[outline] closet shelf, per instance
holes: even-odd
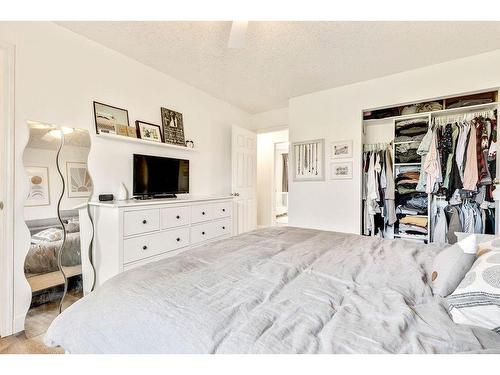
[[[396,121],[408,119],[418,118],[422,118],[430,115],[434,117],[438,115],[443,116],[450,114],[454,114],[464,112],[470,112],[475,110],[488,109],[497,109],[500,102],[492,102],[490,103],[480,104],[476,105],[460,107],[456,108],[439,110],[434,111],[417,113],[413,114],[396,116],[388,117],[380,119],[371,119],[363,120],[363,123],[368,124],[374,124],[383,122],[387,122],[392,120]]]
[[[184,146],[175,145],[161,142],[148,141],[143,139],[129,137],[113,134],[101,133],[96,135],[96,137],[108,140],[119,141],[139,144],[151,146],[161,147],[173,149],[193,152],[198,150]]]
[[[421,164],[421,162],[415,162],[411,163],[394,163],[395,166],[416,166],[416,165],[420,166]]]
[[[412,235],[398,234],[394,234],[394,237],[397,238],[406,239],[423,240],[428,240],[428,236],[426,235]]]

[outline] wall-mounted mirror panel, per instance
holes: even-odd
[[[31,235],[30,247],[25,260],[24,272],[32,291],[32,301],[26,318],[25,331],[28,338],[42,334],[58,313],[66,308],[83,296],[82,261],[87,261],[89,244],[81,240],[80,220],[88,220],[87,203],[92,193],[92,181],[87,169],[87,161],[90,148],[90,136],[87,130],[56,126],[35,122],[28,122],[30,137],[23,156],[24,165],[27,176],[27,192],[24,211],[25,220]]]

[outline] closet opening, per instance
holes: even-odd
[[[455,244],[464,234],[496,234],[498,223],[497,203],[493,197],[498,170],[496,160],[498,93],[498,89],[367,111],[363,112],[362,219],[361,234],[392,239]]]

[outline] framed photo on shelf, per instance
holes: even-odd
[[[137,134],[139,138],[155,142],[162,142],[161,127],[157,125],[137,120],[136,122]]]
[[[325,158],[324,139],[313,140],[293,143],[292,145],[293,177],[293,181],[321,181],[325,179],[324,168]]]
[[[332,180],[343,179],[352,179],[353,175],[353,162],[351,161],[348,161],[344,162],[331,162],[330,165],[330,179]]]
[[[333,159],[348,158],[352,158],[353,156],[353,142],[352,140],[348,140],[346,141],[342,141],[332,142],[330,145],[331,151],[331,155],[329,156]]]
[[[93,103],[94,109],[94,115],[96,130],[96,134],[104,133],[113,134],[117,134],[116,127],[121,128],[125,126],[129,126],[129,119],[127,110],[94,101]]]
[[[83,162],[71,162],[67,161],[66,164],[67,180],[68,198],[77,198],[90,197],[93,188],[92,181],[87,168],[87,163]]]
[[[185,141],[183,125],[183,117],[182,113],[177,112],[167,108],[161,107],[161,112],[162,124],[163,130],[164,142],[177,145],[186,146]]]
[[[27,167],[25,168],[28,179],[29,188],[27,198],[26,196],[25,206],[28,207],[41,206],[50,205],[50,194],[49,175],[49,171],[48,167]]]

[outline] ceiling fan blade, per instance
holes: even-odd
[[[232,24],[230,35],[229,34],[228,48],[232,48],[236,49],[243,48],[245,44],[246,35],[248,23],[248,21],[233,21]]]

